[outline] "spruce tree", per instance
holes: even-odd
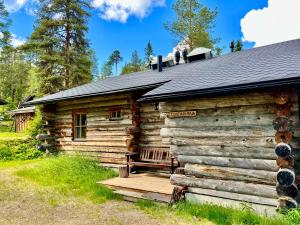
[[[154,53],[152,45],[150,41],[147,43],[147,45],[145,49],[145,60],[149,69],[150,69],[153,55]]]
[[[40,0],[41,7],[37,15],[37,19],[35,23],[34,31],[25,47],[26,49],[35,53],[40,76],[42,81],[42,92],[46,94],[52,93],[90,82],[92,78],[93,63],[91,61],[92,56],[86,34],[88,30],[87,23],[90,15],[87,11],[91,8],[90,1],[86,0]]]

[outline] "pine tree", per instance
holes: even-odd
[[[119,50],[115,50],[109,58],[109,62],[112,66],[114,63],[115,67],[115,74],[117,77],[118,73],[118,66],[117,68],[119,61],[120,63],[123,59]]]
[[[6,8],[5,7],[3,0],[0,0],[0,33],[2,34],[0,38],[0,47],[3,48],[10,46],[11,36],[11,35],[8,29],[11,23],[11,21],[9,18],[9,14]]]
[[[213,39],[211,35],[211,31],[215,24],[215,20],[217,15],[217,9],[211,10],[207,7],[199,3],[199,0],[176,0],[173,6],[173,10],[174,10],[177,17],[174,21],[165,24],[166,29],[170,31],[178,40],[178,42],[183,41],[189,46],[190,50],[193,50],[194,48],[201,47],[213,48],[213,47],[217,39]]]
[[[87,11],[91,8],[89,0],[40,0],[41,7],[39,11],[33,32],[28,43],[26,44],[25,48],[35,53],[40,76],[42,81],[42,92],[46,94],[56,92],[63,89],[67,89],[76,86],[89,82],[92,78],[92,66],[89,44],[85,36],[88,30],[87,21],[90,15]]]
[[[110,63],[104,63],[102,66],[100,74],[100,77],[97,79],[105,79],[111,76],[112,76],[112,67]]]
[[[138,53],[135,49],[135,51],[133,51],[131,59],[131,64],[134,70],[134,72],[137,72],[142,70],[142,61],[139,57]]]
[[[123,66],[121,74],[123,75],[141,71],[144,69],[142,60],[139,58],[138,53],[135,49],[132,54],[131,61],[130,63],[127,63]]]
[[[237,40],[235,44],[235,49],[234,50],[235,52],[240,51],[242,51],[243,47],[243,44],[241,40]]]
[[[153,55],[154,53],[152,45],[150,41],[150,39],[145,49],[145,61],[147,64],[149,69],[150,69]]]

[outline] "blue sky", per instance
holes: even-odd
[[[118,48],[124,58],[124,63],[130,61],[132,51],[137,50],[142,58],[144,55],[144,49],[147,42],[151,40],[156,54],[168,55],[176,44],[175,40],[163,27],[163,22],[172,20],[174,16],[171,6],[175,0],[92,0],[95,7],[92,11],[92,16],[89,22],[89,30],[88,37],[98,59],[100,68],[102,63],[106,61],[111,52]],[[300,38],[300,31],[296,21],[300,21],[298,10],[300,9],[300,0],[202,0],[201,3],[212,8],[217,7],[219,14],[217,18],[214,36],[222,39],[217,46],[225,47],[224,52],[229,52],[228,46],[231,40],[244,39],[245,48],[249,48],[291,39]],[[33,14],[34,9],[36,9],[35,0],[4,0],[10,11],[13,22],[11,30],[15,37],[15,45],[22,43],[31,34],[35,18]],[[277,21],[280,13],[280,18],[284,17],[285,21]],[[282,30],[278,32],[281,27],[287,31]]]

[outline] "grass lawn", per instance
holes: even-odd
[[[14,173],[16,176],[34,183],[42,187],[48,188],[52,188],[67,198],[73,196],[88,200],[94,203],[100,203],[111,202],[108,200],[121,200],[120,196],[116,195],[109,189],[103,186],[96,185],[96,181],[108,179],[117,175],[113,170],[100,167],[93,161],[77,157],[60,156],[56,157],[44,158],[27,161],[14,161],[1,164],[0,169],[12,167],[17,168]],[[170,220],[170,217],[175,218],[179,218],[182,220],[177,224],[211,224],[222,225],[241,224],[252,225],[256,224],[267,225],[296,225],[300,224],[300,210],[291,211],[288,215],[281,215],[271,218],[262,217],[248,210],[241,210],[226,208],[219,206],[205,204],[201,205],[197,205],[189,203],[180,203],[175,205],[169,206],[160,205],[150,201],[138,201],[135,205],[153,218],[163,221]]]
[[[16,172],[16,175],[29,179],[41,185],[53,187],[61,193],[67,195],[83,196],[94,202],[101,203],[105,202],[106,200],[119,199],[119,197],[106,187],[96,184],[97,181],[108,179],[118,175],[112,170],[101,167],[98,166],[94,161],[85,159],[78,157],[73,157],[61,156],[59,157],[52,157],[37,161],[37,166],[30,168],[25,168]]]

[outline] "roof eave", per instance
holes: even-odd
[[[148,89],[155,88],[161,85],[170,81],[169,79],[168,81],[166,81],[154,84],[141,86],[131,88],[127,88],[116,90],[104,92],[100,92],[88,94],[72,96],[60,98],[52,99],[48,100],[44,100],[38,101],[38,99],[33,101],[27,102],[21,105],[24,106],[31,106],[36,105],[47,104],[65,100],[68,100],[81,98],[98,96],[105,95],[120,93],[125,92],[129,92],[143,90]]]
[[[257,83],[248,84],[231,86],[215,88],[204,89],[200,90],[191,90],[183,92],[179,92],[162,94],[145,96],[139,99],[138,101],[141,102],[148,102],[160,100],[165,100],[178,98],[193,97],[197,97],[213,95],[224,94],[235,92],[250,90],[255,90],[270,89],[270,88],[286,86],[293,87],[300,85],[300,77],[296,78],[294,78],[274,81]]]

